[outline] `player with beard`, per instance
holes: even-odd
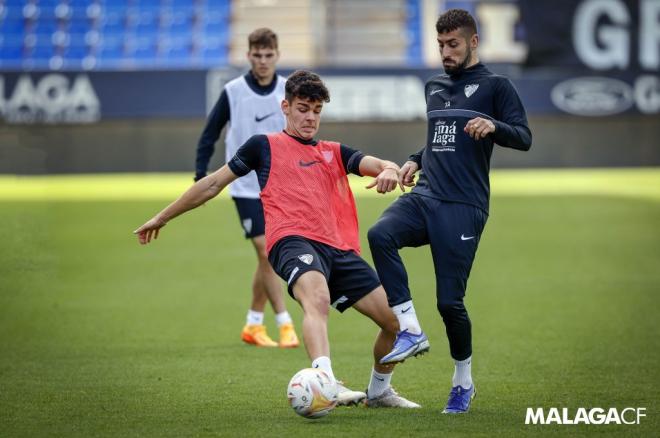
[[[400,323],[400,329],[392,351],[381,359],[381,363],[394,363],[428,350],[429,342],[416,317],[406,271],[398,252],[400,248],[430,245],[435,270],[437,308],[443,320],[455,369],[449,398],[443,413],[466,413],[476,393],[471,374],[472,352],[471,325],[464,303],[467,281],[488,214],[489,202],[489,167],[494,144],[525,151],[531,147],[531,135],[523,105],[508,78],[491,73],[479,60],[477,50],[479,39],[474,19],[466,10],[452,9],[441,15],[436,23],[437,39],[445,72],[426,82],[427,122],[427,145],[402,166],[398,181],[404,186],[414,187],[411,193],[404,194],[389,207],[368,233],[370,246],[376,269],[388,295],[388,301]],[[419,181],[415,186],[414,175],[420,169]]]

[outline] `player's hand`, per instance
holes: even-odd
[[[476,140],[480,140],[484,138],[489,134],[495,132],[495,124],[490,120],[481,117],[477,117],[468,121],[464,129],[465,132],[472,138]]]
[[[419,167],[417,163],[413,161],[407,161],[401,168],[398,175],[398,183],[402,191],[406,191],[404,187],[415,187],[414,177],[415,179],[415,173],[418,171]]]
[[[159,230],[166,225],[166,222],[156,217],[154,217],[136,230],[133,233],[137,235],[139,240],[139,243],[143,245],[149,243],[153,237],[153,239],[157,239],[159,234]]]
[[[387,193],[394,190],[396,188],[398,181],[398,165],[397,168],[393,167],[387,167],[383,170],[380,173],[366,188],[369,189],[376,187],[377,193]]]

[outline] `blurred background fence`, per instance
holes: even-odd
[[[531,152],[523,154],[499,148],[492,161],[498,167],[619,166],[660,165],[660,0],[503,1],[359,0],[0,0],[0,173],[28,174],[145,171],[193,171],[196,144],[205,119],[226,81],[246,71],[246,37],[254,28],[268,26],[280,34],[281,74],[303,67],[320,72],[329,85],[332,101],[325,109],[320,137],[334,139],[399,162],[425,143],[425,109],[423,87],[425,80],[441,71],[434,26],[438,14],[450,7],[468,8],[479,20],[480,58],[494,71],[510,77],[526,105],[535,140]],[[223,154],[216,154],[214,165],[219,165]]]

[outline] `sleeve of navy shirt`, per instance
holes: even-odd
[[[364,156],[362,152],[355,149],[349,147],[341,143],[340,148],[341,156],[344,168],[347,174],[351,173],[360,176],[362,176],[359,170],[359,166],[361,161]]]
[[[230,108],[227,94],[224,89],[208,117],[206,125],[202,133],[197,146],[196,163],[196,171],[195,182],[206,175],[210,159],[214,152],[215,144],[220,136],[221,131],[230,119]]]
[[[530,150],[532,139],[532,135],[528,125],[525,110],[519,97],[515,89],[509,80],[503,78],[497,81],[495,95],[495,131],[491,136],[494,142],[501,146],[512,148],[525,151]]]
[[[270,153],[269,143],[266,135],[261,134],[250,137],[237,151],[233,158],[227,164],[231,171],[239,177],[247,174],[253,170],[260,171],[264,166],[266,159],[265,155]]]
[[[419,151],[413,154],[408,157],[408,161],[410,161],[415,162],[418,166],[418,170],[421,170],[422,166],[422,156],[425,149],[425,147],[422,147]]]

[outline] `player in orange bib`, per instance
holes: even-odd
[[[270,262],[277,274],[287,282],[289,294],[301,304],[303,311],[303,339],[313,367],[322,369],[336,382],[330,361],[327,322],[330,306],[341,312],[352,307],[372,320],[381,328],[373,349],[374,363],[367,392],[351,391],[338,381],[339,405],[356,404],[366,399],[366,406],[416,408],[421,406],[398,395],[390,385],[394,364],[379,364],[380,359],[391,350],[399,325],[397,319],[389,307],[386,295],[375,272],[360,256],[358,225],[355,203],[347,178],[348,173],[376,177],[368,187],[384,193],[394,190],[398,183],[399,167],[394,163],[373,157],[339,143],[313,139],[319,128],[323,103],[329,101],[329,92],[318,75],[307,71],[296,71],[288,78],[281,107],[287,121],[284,132],[252,136],[228,163],[212,174],[198,181],[179,198],[135,231],[141,244],[145,244],[158,237],[159,231],[167,222],[215,197],[230,183],[254,169],[259,181],[266,222],[266,245]]]

